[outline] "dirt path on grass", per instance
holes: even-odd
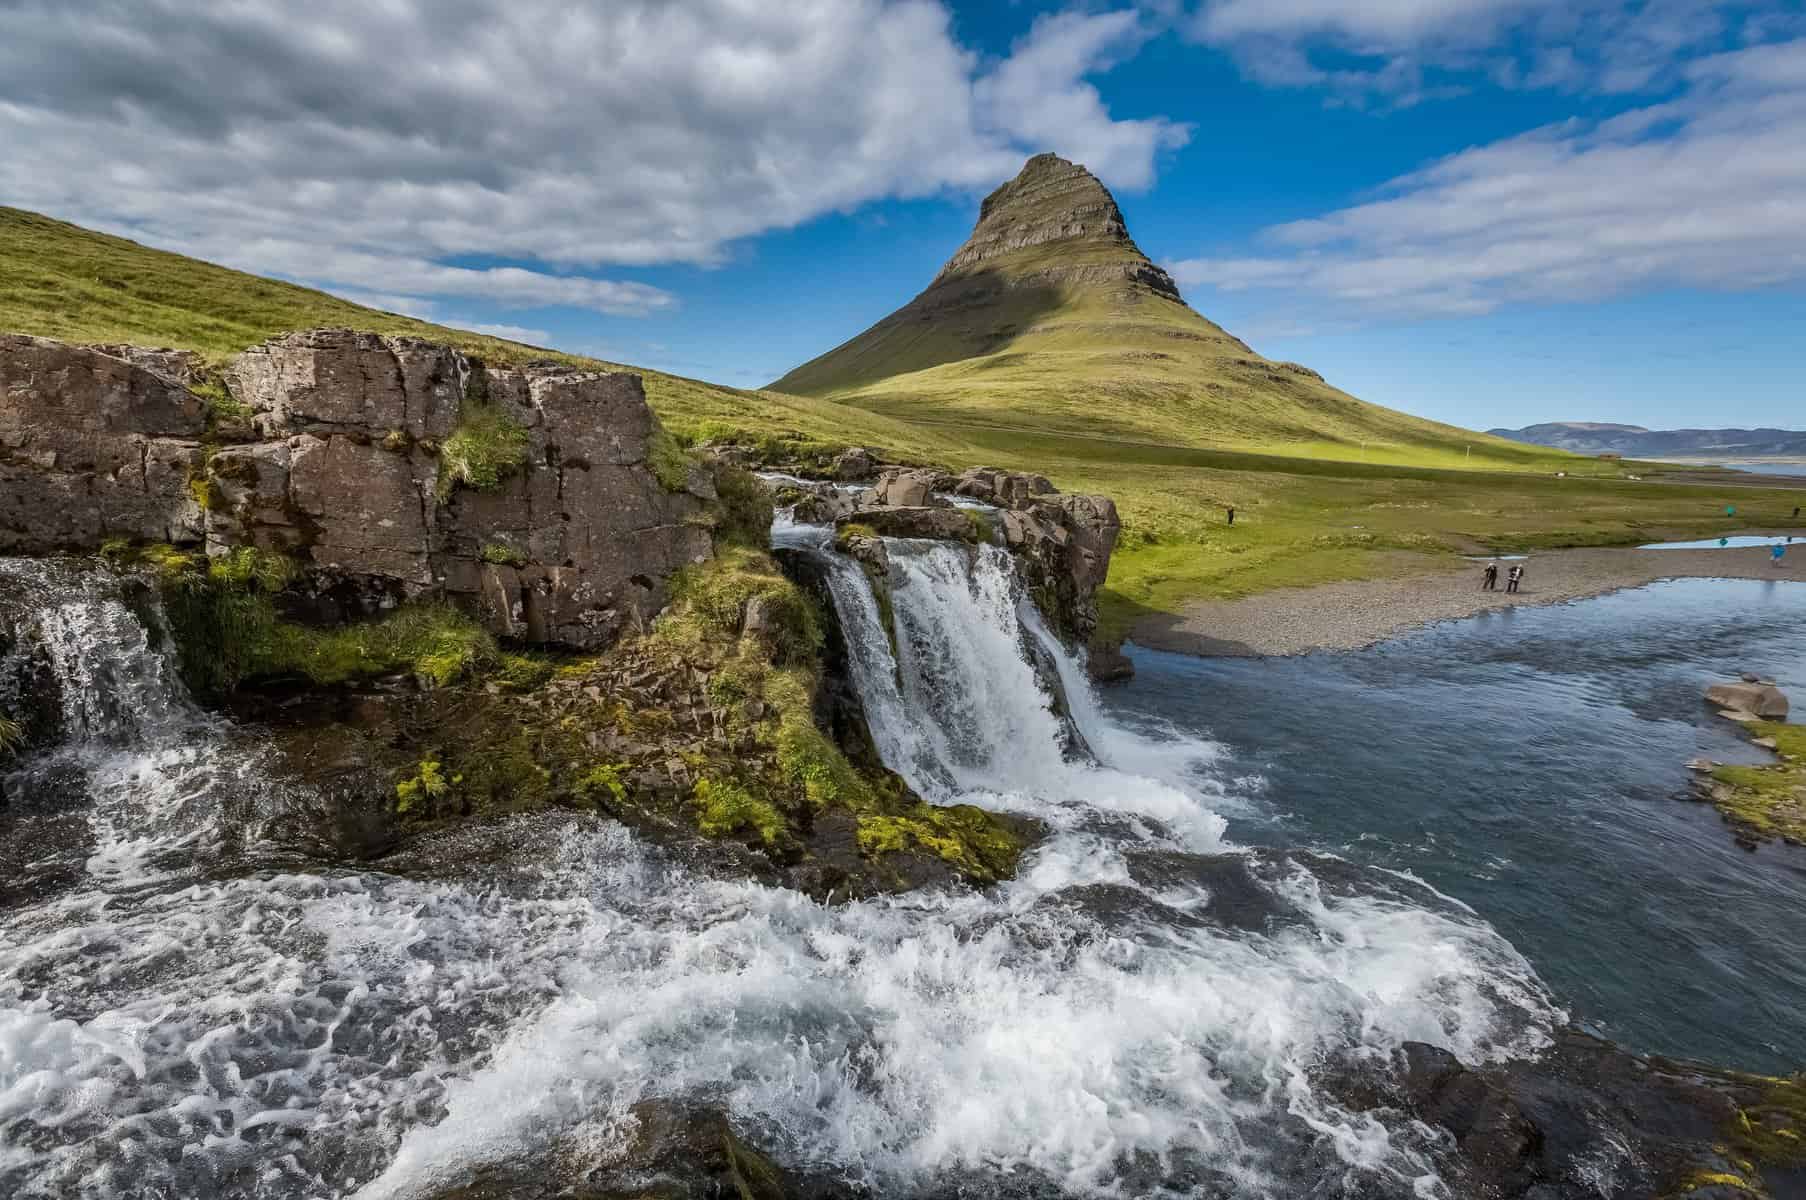
[[[1371,581],[1352,581],[1272,591],[1244,599],[1198,602],[1181,614],[1143,617],[1132,629],[1128,639],[1143,647],[1204,656],[1258,656],[1300,654],[1317,649],[1358,649],[1418,626],[1518,606],[1560,603],[1670,578],[1743,578],[1806,581],[1806,540],[1789,550],[1783,569],[1773,567],[1767,547],[1659,551],[1624,548],[1594,548],[1538,552],[1523,560],[1525,579],[1519,594],[1505,593],[1505,571],[1514,563],[1502,560],[1499,591],[1480,590],[1482,562],[1465,563],[1466,569]]]

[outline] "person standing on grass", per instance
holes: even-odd
[[[1489,562],[1483,570],[1483,590],[1491,591],[1496,589],[1499,567],[1497,562]]]
[[[1233,526],[1235,519],[1235,511],[1234,507],[1227,507],[1227,523],[1229,526]]]
[[[1524,570],[1522,564],[1516,564],[1510,570],[1508,574],[1507,593],[1518,593]]]

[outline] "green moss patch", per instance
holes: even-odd
[[[1014,875],[1023,848],[1019,837],[985,810],[966,805],[943,807],[920,803],[900,813],[863,813],[858,819],[857,840],[862,852],[874,855],[912,850],[930,853],[974,880],[988,882]]]
[[[377,620],[321,629],[281,619],[273,599],[294,577],[295,563],[281,555],[243,546],[216,558],[157,544],[138,548],[111,547],[110,557],[118,564],[148,569],[160,586],[167,619],[187,682],[199,694],[222,695],[251,679],[296,675],[323,686],[383,675],[407,672],[442,687],[502,662],[492,638],[468,616],[449,605],[434,603],[409,604]]]
[[[1732,1146],[1758,1164],[1796,1169],[1806,1167],[1806,1076],[1797,1075],[1790,1078],[1774,1078],[1763,1081],[1767,1084],[1754,1102],[1740,1108],[1729,1135]]]
[[[1711,773],[1713,782],[1709,790],[1712,803],[1743,840],[1755,842],[1777,839],[1793,844],[1806,844],[1806,726],[1760,721],[1745,727],[1753,737],[1773,739],[1780,762],[1770,766],[1717,766]]]
[[[746,833],[754,834],[765,845],[773,845],[788,831],[789,822],[771,801],[756,797],[735,783],[704,778],[694,784],[694,802],[699,810],[698,829],[707,837],[723,837]]]

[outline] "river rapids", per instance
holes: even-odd
[[[1049,830],[1005,885],[826,905],[783,889],[698,875],[596,817],[532,815],[424,840],[378,869],[312,857],[293,835],[308,798],[274,780],[258,735],[194,704],[168,659],[154,603],[96,564],[0,561],[0,589],[15,616],[4,685],[45,704],[57,743],[11,768],[0,835],[0,1194],[19,1197],[438,1197],[484,1166],[579,1148],[603,1162],[631,1138],[638,1101],[665,1097],[715,1106],[782,1164],[882,1196],[1443,1196],[1444,1137],[1414,1121],[1342,1108],[1321,1073],[1385,1063],[1404,1041],[1433,1042],[1471,1063],[1536,1053],[1564,1018],[1522,957],[1474,913],[1406,876],[1234,842],[1231,821],[1255,783],[1230,777],[1212,743],[1182,729],[1132,731],[1110,719],[1072,656],[1043,628],[1002,550],[891,541],[892,629],[859,568],[788,525],[779,539],[823,560],[860,699],[883,759],[927,799],[1019,812]]]

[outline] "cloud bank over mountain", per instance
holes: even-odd
[[[317,0],[303,10],[272,0],[217,4],[154,0],[125,5],[93,0],[11,0],[0,56],[0,199],[233,265],[426,307],[467,297],[519,308],[565,304],[613,315],[655,312],[677,303],[664,289],[595,275],[613,266],[720,262],[734,241],[882,199],[988,187],[1014,173],[1027,150],[1053,147],[1082,158],[1117,187],[1147,187],[1159,152],[1185,142],[1187,128],[1164,118],[1115,119],[1087,77],[1134,53],[1154,28],[1134,11],[1056,13],[1039,18],[1005,56],[988,60],[958,44],[947,9],[927,0],[795,0],[791,3],[635,0],[580,7],[549,0]]]

